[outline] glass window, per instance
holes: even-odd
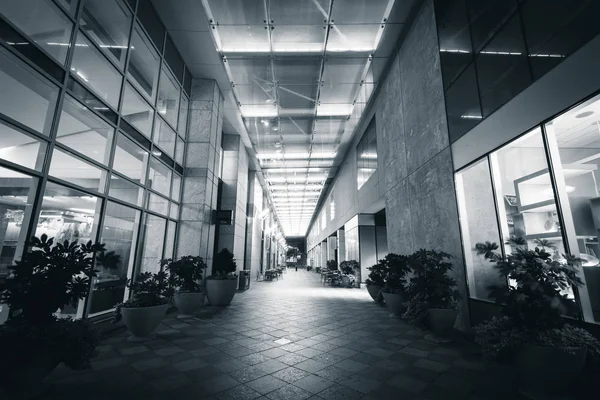
[[[165,236],[166,219],[150,214],[146,213],[144,222],[140,264],[140,272],[150,272],[155,273],[160,270],[160,261],[162,258],[162,254]]]
[[[0,12],[5,18],[16,26],[32,40],[45,50],[61,64],[65,64],[67,54],[70,47],[71,32],[73,28],[73,24],[67,16],[50,0],[21,0],[17,1],[0,1]]]
[[[366,130],[357,147],[357,153],[356,153],[358,169],[357,176],[358,189],[360,189],[375,172],[378,166],[377,157],[377,144],[375,118],[373,118]]]
[[[23,133],[0,119],[0,158],[38,171],[42,169],[46,151],[46,143],[39,140],[28,134]]]
[[[83,34],[78,33],[71,68],[71,72],[81,80],[103,100],[115,109],[118,108],[122,77],[116,68],[111,65],[95,46],[85,38]]]
[[[50,175],[66,181],[86,188],[104,192],[105,188],[106,171],[105,171],[66,152],[55,147],[53,151],[49,172]]]
[[[96,161],[107,165],[109,160],[114,128],[72,97],[67,95],[63,103],[57,134],[57,140],[61,143]]]
[[[179,207],[177,204],[173,203],[171,203],[170,208],[170,218],[177,219],[179,219]]]
[[[149,165],[149,187],[155,191],[169,197],[169,193],[171,184],[171,170],[165,165],[156,159],[157,158],[151,157]]]
[[[38,184],[37,178],[12,171],[12,170],[0,167],[0,214],[3,218],[0,221],[0,277],[5,278],[9,272],[8,267],[12,265],[13,260],[20,258],[27,240],[27,229],[32,213],[33,206]]]
[[[157,110],[173,127],[177,127],[177,121],[179,109],[180,93],[180,89],[178,83],[169,71],[165,68],[162,68],[157,105]]]
[[[58,3],[67,11],[69,15],[74,16],[76,12],[78,3],[78,0],[58,0]]]
[[[150,101],[153,105],[156,94],[160,63],[160,59],[159,55],[151,45],[139,26],[136,25],[131,38],[131,43],[130,58],[128,70],[128,75],[138,88]]]
[[[175,131],[161,118],[157,115],[155,118],[153,141],[156,144],[163,150],[171,157],[174,155],[176,138],[177,136]]]
[[[183,166],[184,159],[185,143],[181,138],[177,137],[176,142],[175,161],[179,164]]]
[[[557,189],[563,212],[571,253],[584,259],[581,277],[585,280],[586,286],[580,289],[581,303],[586,320],[600,322],[600,245],[599,240],[600,228],[600,168],[600,95],[590,100],[556,118],[546,125],[549,147],[552,155]]]
[[[142,206],[143,194],[143,188],[133,183],[126,179],[120,177],[112,173],[109,185],[109,195],[120,200],[139,206]]]
[[[103,227],[100,241],[106,245],[107,252],[113,252],[106,262],[97,264],[98,273],[94,281],[91,296],[89,313],[93,315],[113,308],[118,303],[123,301],[128,274],[133,264],[137,232],[140,221],[140,212],[132,208],[108,201],[106,207]]]
[[[52,84],[18,60],[6,50],[0,46],[0,84],[3,93],[10,93],[10,96],[1,96],[0,105],[0,112],[17,121],[43,134],[48,135],[50,130],[59,92],[58,87]]]
[[[178,174],[174,174],[173,177],[173,181],[172,192],[171,197],[174,201],[179,202],[181,193],[181,186],[182,178]]]
[[[167,229],[167,233],[164,252],[164,258],[169,258],[173,257],[174,246],[175,242],[175,236],[177,225],[174,221],[169,221],[168,224]]]
[[[478,255],[475,247],[476,243],[490,242],[501,243],[496,215],[489,164],[487,158],[456,174],[456,188],[460,222],[468,281],[469,293],[471,297],[484,300],[494,300],[490,296],[490,286],[506,284],[490,262],[482,256]]]
[[[126,5],[120,0],[86,0],[83,7],[80,25],[80,29],[87,33],[90,38],[111,58],[123,69],[124,65],[132,17],[131,13]]]
[[[188,137],[187,136],[188,117],[189,101],[182,91],[181,96],[179,115],[178,123],[177,128],[179,134],[184,138]]]
[[[122,134],[119,134],[116,147],[113,165],[113,169],[123,174],[137,183],[143,184],[145,181],[145,168],[149,153]]]
[[[169,203],[168,199],[153,193],[148,192],[146,208],[151,211],[158,213],[167,217],[169,213]]]
[[[454,142],[478,124],[482,119],[477,82],[474,65],[472,63],[454,82],[446,92],[446,103],[450,141]]]
[[[495,34],[516,10],[517,4],[517,0],[467,0],[468,13],[471,23],[471,32],[473,40],[473,44],[477,53]]]
[[[165,29],[160,18],[152,5],[150,0],[139,0],[138,5],[137,15],[139,19],[151,38],[153,42],[162,54],[165,33]]]
[[[121,113],[123,119],[136,128],[142,133],[149,138],[151,137],[153,110],[151,106],[138,93],[129,83],[126,83]]]

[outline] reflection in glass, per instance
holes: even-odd
[[[157,110],[159,114],[164,117],[166,121],[170,123],[172,127],[177,127],[177,120],[179,111],[180,89],[177,82],[170,72],[169,73],[165,67],[162,68],[157,105]]]
[[[27,134],[23,133],[0,119],[0,158],[38,171],[42,168],[45,156],[46,148],[46,143]]]
[[[180,175],[174,173],[173,177],[173,181],[172,192],[171,197],[174,201],[179,202],[181,193],[181,185],[182,179]]]
[[[143,188],[133,183],[126,179],[122,178],[117,175],[113,173],[110,180],[109,185],[109,190],[108,195],[118,199],[138,206],[142,206],[143,196]]]
[[[48,135],[50,130],[58,96],[58,88],[45,79],[18,60],[4,48],[0,47],[0,83],[3,93],[10,93],[10,96],[0,96],[0,113],[5,115],[43,134]]]
[[[159,263],[162,258],[162,254],[165,237],[166,219],[150,214],[146,213],[144,222],[140,264],[140,272],[150,272],[155,273],[160,270],[160,265]]]
[[[173,221],[168,221],[167,233],[166,238],[165,245],[164,254],[163,258],[172,258],[174,249],[175,240],[175,236],[177,224]]]
[[[187,133],[188,121],[188,115],[189,101],[182,91],[181,96],[179,115],[177,129],[178,132],[181,137],[186,138]]]
[[[169,214],[171,219],[179,219],[179,206],[175,203],[171,203],[170,208],[170,212]]]
[[[80,27],[83,31],[87,33],[96,44],[123,69],[124,65],[132,16],[126,5],[120,0],[86,0],[83,6]]]
[[[107,165],[109,160],[110,153],[110,149],[114,132],[114,128],[67,94],[63,103],[57,134],[57,140],[61,143],[100,163]]]
[[[8,267],[12,265],[13,260],[20,258],[27,238],[27,229],[32,213],[32,209],[37,189],[38,179],[33,177],[0,167],[0,274],[0,278],[5,278],[9,272]]]
[[[105,244],[107,252],[114,252],[114,257],[106,257],[107,262],[97,264],[98,274],[93,283],[89,313],[93,315],[114,308],[115,305],[123,300],[128,272],[132,266],[134,259],[135,245],[138,227],[140,222],[140,211],[109,201],[106,206],[104,221],[100,242]]]
[[[118,105],[122,81],[122,77],[118,70],[112,66],[94,45],[90,42],[80,32],[77,37],[71,68],[72,74],[76,76],[102,99],[115,109],[117,109]]]
[[[152,126],[153,109],[135,89],[127,82],[126,84],[121,114],[123,119],[136,128],[150,139]]]
[[[74,16],[75,13],[77,9],[78,1],[79,0],[58,0],[58,3],[63,6],[63,7],[67,12],[69,15]]]
[[[160,58],[158,54],[149,42],[147,38],[139,26],[136,25],[132,33],[131,42],[130,58],[128,70],[128,75],[135,84],[138,89],[153,103],[156,95]]]
[[[358,171],[357,172],[357,179],[358,189],[360,189],[376,171],[378,167],[376,124],[375,119],[373,118],[357,146],[356,154]]]
[[[468,13],[471,23],[471,33],[473,40],[473,44],[476,52],[480,50],[501,28],[515,11],[517,6],[517,0],[467,0]]]
[[[153,142],[159,146],[163,150],[171,157],[174,155],[176,138],[177,136],[175,131],[160,117],[156,116],[155,119],[153,139]]]
[[[478,124],[483,118],[479,101],[479,96],[477,82],[477,77],[472,63],[454,82],[446,92],[446,103],[450,141],[454,142]]]
[[[177,137],[176,144],[175,156],[175,160],[178,164],[183,165],[184,157],[185,143],[181,138]]]
[[[49,172],[50,175],[85,188],[96,190],[100,192],[104,192],[105,188],[106,171],[101,169],[66,152],[55,147],[53,151]]]
[[[149,192],[148,193],[146,208],[151,211],[158,213],[167,217],[169,213],[169,203],[168,199],[153,193]]]
[[[20,0],[16,1],[0,1],[0,12],[4,17],[18,28],[37,44],[45,50],[61,64],[65,64],[66,58],[70,45],[70,40],[73,24],[65,14],[51,0]]]
[[[119,134],[116,147],[113,165],[114,169],[136,182],[142,184],[145,182],[145,168],[149,153],[122,134]]]
[[[149,165],[149,174],[148,179],[150,188],[157,192],[162,194],[168,197],[170,193],[171,179],[172,170],[155,158],[151,157]]]

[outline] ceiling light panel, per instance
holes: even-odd
[[[226,63],[231,74],[231,80],[235,85],[248,84],[259,84],[264,87],[269,83],[272,85],[272,64],[269,58],[264,56],[258,57],[245,56],[243,57],[236,57],[231,55],[226,57]]]
[[[222,25],[258,25],[264,23],[264,0],[246,0],[233,2],[220,0],[202,0],[204,5],[209,7],[211,12],[210,18],[213,19],[212,23]]]
[[[264,25],[219,25],[218,30],[220,51],[224,53],[263,53],[268,54],[270,51],[269,37],[268,32]]]
[[[343,1],[334,1],[331,12],[331,19],[337,24],[381,24],[391,11],[394,1],[392,0],[345,0]]]
[[[280,0],[269,2],[269,12],[274,24],[279,25],[322,25],[327,19],[330,6],[330,0]]]
[[[324,51],[325,37],[327,31],[322,25],[281,25],[274,22],[273,27],[271,32],[272,36],[272,40],[273,52],[280,54],[290,53],[320,54]]]

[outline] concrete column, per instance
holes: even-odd
[[[261,250],[262,220],[261,216],[263,209],[263,192],[258,179],[256,175],[256,171],[250,171],[248,174],[248,187],[246,217],[246,240],[245,249],[244,270],[251,270],[251,277],[256,275],[261,268]]]
[[[337,248],[338,255],[338,259],[339,263],[343,262],[344,261],[350,261],[346,259],[345,233],[345,230],[342,228],[337,231],[338,245],[338,250]]]
[[[322,268],[327,268],[328,255],[327,246],[327,241],[324,241],[320,243],[321,263]]]
[[[178,226],[178,239],[176,247],[176,256],[180,257],[184,255],[198,255],[204,258],[209,266],[209,274],[212,265],[215,231],[215,227],[212,223],[211,218],[212,210],[217,209],[218,177],[218,171],[221,143],[223,115],[223,97],[215,81],[206,79],[194,79],[192,83],[192,92],[191,96],[183,184],[183,191],[180,222]]]
[[[345,224],[344,229],[346,236],[346,248],[347,260],[357,260],[360,264],[360,274],[359,278],[360,282],[364,282],[368,276],[368,272],[367,268],[377,263],[377,246],[375,220],[374,215],[368,214],[359,214],[352,218]]]

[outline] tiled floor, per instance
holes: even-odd
[[[288,270],[282,280],[271,282],[252,282],[250,290],[236,295],[231,305],[225,308],[205,307],[197,317],[192,319],[178,319],[171,315],[158,329],[156,339],[145,343],[127,342],[128,333],[123,333],[105,340],[91,370],[74,372],[60,367],[49,377],[48,388],[42,399],[145,399],[247,399],[298,400],[310,398],[351,400],[356,399],[515,399],[511,377],[496,371],[489,371],[479,359],[457,345],[435,345],[423,339],[424,333],[414,330],[403,322],[390,316],[387,310],[372,301],[365,290],[323,287],[316,273]]]

